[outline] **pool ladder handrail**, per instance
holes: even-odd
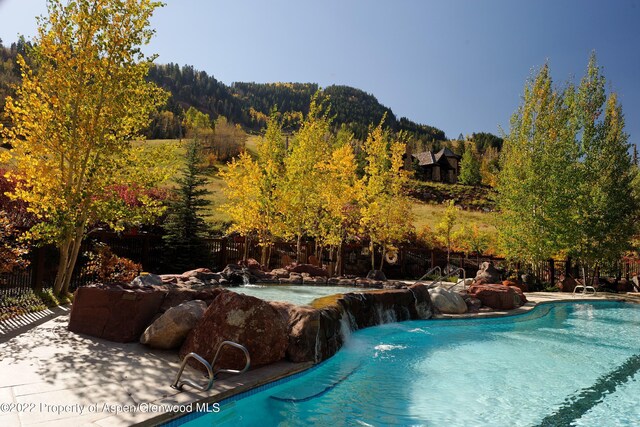
[[[250,366],[250,356],[248,350],[243,345],[230,341],[223,341],[219,346],[211,363],[208,362],[202,357],[196,353],[191,352],[186,355],[183,360],[174,382],[171,386],[173,388],[182,391],[184,385],[188,385],[201,391],[207,391],[211,388],[216,377],[220,373],[241,374],[247,371]],[[244,368],[240,370],[228,369],[219,369],[214,372],[213,369],[223,347],[230,346],[240,349],[244,353],[246,361]],[[189,359],[193,358],[204,365],[207,370],[209,379],[208,384],[204,387],[189,380],[180,381],[180,378],[184,370]]]
[[[432,268],[428,271],[419,279],[416,281],[418,282],[422,281],[424,279],[432,273],[436,271],[438,271],[439,272],[438,277],[442,276],[442,270],[440,266],[437,266]]]
[[[460,279],[454,284],[445,289],[450,290],[462,282],[463,284],[463,289],[466,289],[466,271],[462,268],[457,268],[445,274],[447,275],[443,274],[434,280],[427,288],[432,288],[437,286],[437,285],[442,283],[443,279],[462,272],[462,279]]]
[[[452,271],[448,275],[449,278],[453,275],[458,275],[456,276],[460,277],[459,273],[462,272],[462,279],[459,279],[454,285],[450,286],[447,290],[449,290],[453,288],[462,282],[463,286],[463,289],[466,289],[466,270],[463,268],[459,267]]]
[[[573,293],[574,297],[578,288],[582,288],[582,294],[585,295],[589,294],[590,290],[594,296],[597,294],[596,288],[591,285],[587,285],[586,276],[584,267],[582,268],[583,276],[583,283],[585,284],[579,284],[574,287]]]

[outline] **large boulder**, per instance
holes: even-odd
[[[286,351],[286,356],[288,360],[295,362],[318,361],[320,356],[318,353],[318,341],[320,322],[320,311],[308,306],[300,306],[283,302],[269,302],[282,316],[287,323],[288,333],[288,345]]]
[[[474,284],[482,284],[501,283],[501,271],[497,270],[491,261],[487,261],[482,263],[480,268],[478,271],[474,280]]]
[[[230,341],[238,343],[246,347],[250,354],[252,366],[259,366],[273,363],[280,360],[284,357],[288,345],[287,324],[280,313],[265,301],[257,298],[229,291],[223,290],[206,311],[202,319],[188,335],[180,350],[180,356],[183,357],[190,352],[194,352],[208,360],[212,360],[220,344],[224,341]],[[239,350],[232,348],[224,348],[221,354],[215,368],[236,369],[241,369],[245,363],[244,356]],[[203,370],[205,369],[194,362],[193,367]]]
[[[571,275],[561,275],[556,285],[559,291],[564,292],[573,292],[578,283]]]
[[[467,312],[467,305],[462,297],[458,293],[446,290],[445,288],[439,286],[434,288],[429,289],[430,298],[433,305],[437,311],[443,314],[462,314]]]
[[[158,312],[166,294],[166,289],[161,287],[141,286],[134,288],[126,284],[101,284],[77,288],[75,293],[68,328],[72,332],[81,333],[117,342],[136,342]]]
[[[163,279],[159,276],[155,274],[145,273],[147,274],[142,274],[133,279],[133,281],[129,284],[133,288],[139,288],[147,286],[155,286],[163,284]]]
[[[223,277],[220,273],[216,273],[207,268],[198,268],[193,270],[187,271],[180,275],[180,280],[185,281],[189,281],[190,278],[195,278],[207,284],[217,284],[217,281]]]
[[[320,267],[310,264],[293,264],[286,267],[285,268],[287,271],[297,273],[307,273],[311,276],[315,276],[330,277],[328,271]]]
[[[140,342],[154,348],[165,349],[171,349],[178,348],[183,342],[188,334],[202,317],[207,307],[207,303],[200,300],[191,300],[170,308],[150,325],[144,332],[140,338]]]
[[[220,273],[222,278],[226,280],[228,285],[239,285],[243,284],[247,280],[251,282],[251,277],[247,268],[239,265],[233,264],[228,264]]]
[[[519,288],[511,286],[506,286],[499,284],[473,284],[468,290],[469,295],[480,300],[484,306],[490,307],[494,309],[503,310],[509,310],[519,307],[527,302],[526,298]]]
[[[375,281],[386,281],[387,279],[383,271],[379,270],[370,270],[367,274],[366,279],[372,280]]]
[[[160,312],[164,312],[171,308],[179,305],[185,302],[195,300],[202,300],[208,305],[222,292],[223,288],[216,286],[210,286],[199,284],[194,284],[194,282],[179,282],[175,284],[171,283],[165,283],[164,288],[167,289],[167,294],[160,308]]]
[[[525,275],[523,275],[523,279],[520,283],[513,280],[508,280],[502,281],[502,285],[505,286],[513,286],[518,288],[523,292],[528,292],[529,290],[527,282],[524,278]]]
[[[418,319],[430,319],[433,314],[432,302],[428,288],[424,285],[418,284],[414,284],[410,286],[409,285],[408,289],[414,297],[415,301],[415,308]]]

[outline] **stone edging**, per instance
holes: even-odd
[[[572,294],[556,293],[527,293],[528,298],[532,297],[529,302],[519,308],[507,311],[496,311],[480,313],[467,313],[459,315],[439,315],[428,320],[453,320],[509,317],[519,315],[529,312],[538,306],[557,303],[564,303],[598,301],[613,301],[640,304],[640,294],[634,295],[624,295],[616,294],[616,296],[605,294],[598,295],[594,297],[579,297]],[[311,362],[307,362],[298,366],[292,370],[278,372],[271,376],[267,376],[249,384],[244,384],[238,387],[220,393],[213,396],[207,396],[192,403],[204,403],[208,404],[222,401],[251,391],[267,385],[302,373],[318,365]],[[186,415],[182,413],[165,413],[133,425],[135,426],[146,427],[174,421]],[[536,294],[541,297],[555,298],[551,300],[536,301]]]

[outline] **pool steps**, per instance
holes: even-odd
[[[170,386],[173,388],[182,391],[184,384],[202,391],[207,391],[211,388],[216,377],[220,373],[241,374],[245,372],[249,369],[251,360],[248,350],[243,345],[230,341],[223,341],[219,346],[211,363],[208,362],[202,357],[196,353],[192,352],[188,353],[184,358],[177,374],[174,383]],[[214,372],[213,369],[219,356],[221,351],[226,346],[234,347],[241,350],[245,357],[246,362],[244,368],[241,370],[225,369],[219,369]],[[208,384],[204,387],[189,380],[180,381],[180,378],[184,370],[189,359],[193,359],[196,360],[206,367],[209,379]]]

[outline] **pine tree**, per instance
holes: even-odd
[[[460,172],[458,180],[460,184],[469,185],[473,185],[475,186],[480,184],[482,180],[480,172],[480,164],[475,155],[473,154],[470,148],[464,151],[460,164]]]
[[[202,170],[199,164],[199,144],[197,140],[190,140],[186,148],[186,162],[180,178],[176,180],[178,185],[174,199],[171,204],[165,227],[165,243],[167,259],[166,263],[177,272],[181,272],[191,269],[208,265],[210,258],[204,238],[207,230],[206,224],[201,216],[201,211],[211,203],[205,197],[209,192],[205,187],[208,181],[206,177],[202,174]]]

